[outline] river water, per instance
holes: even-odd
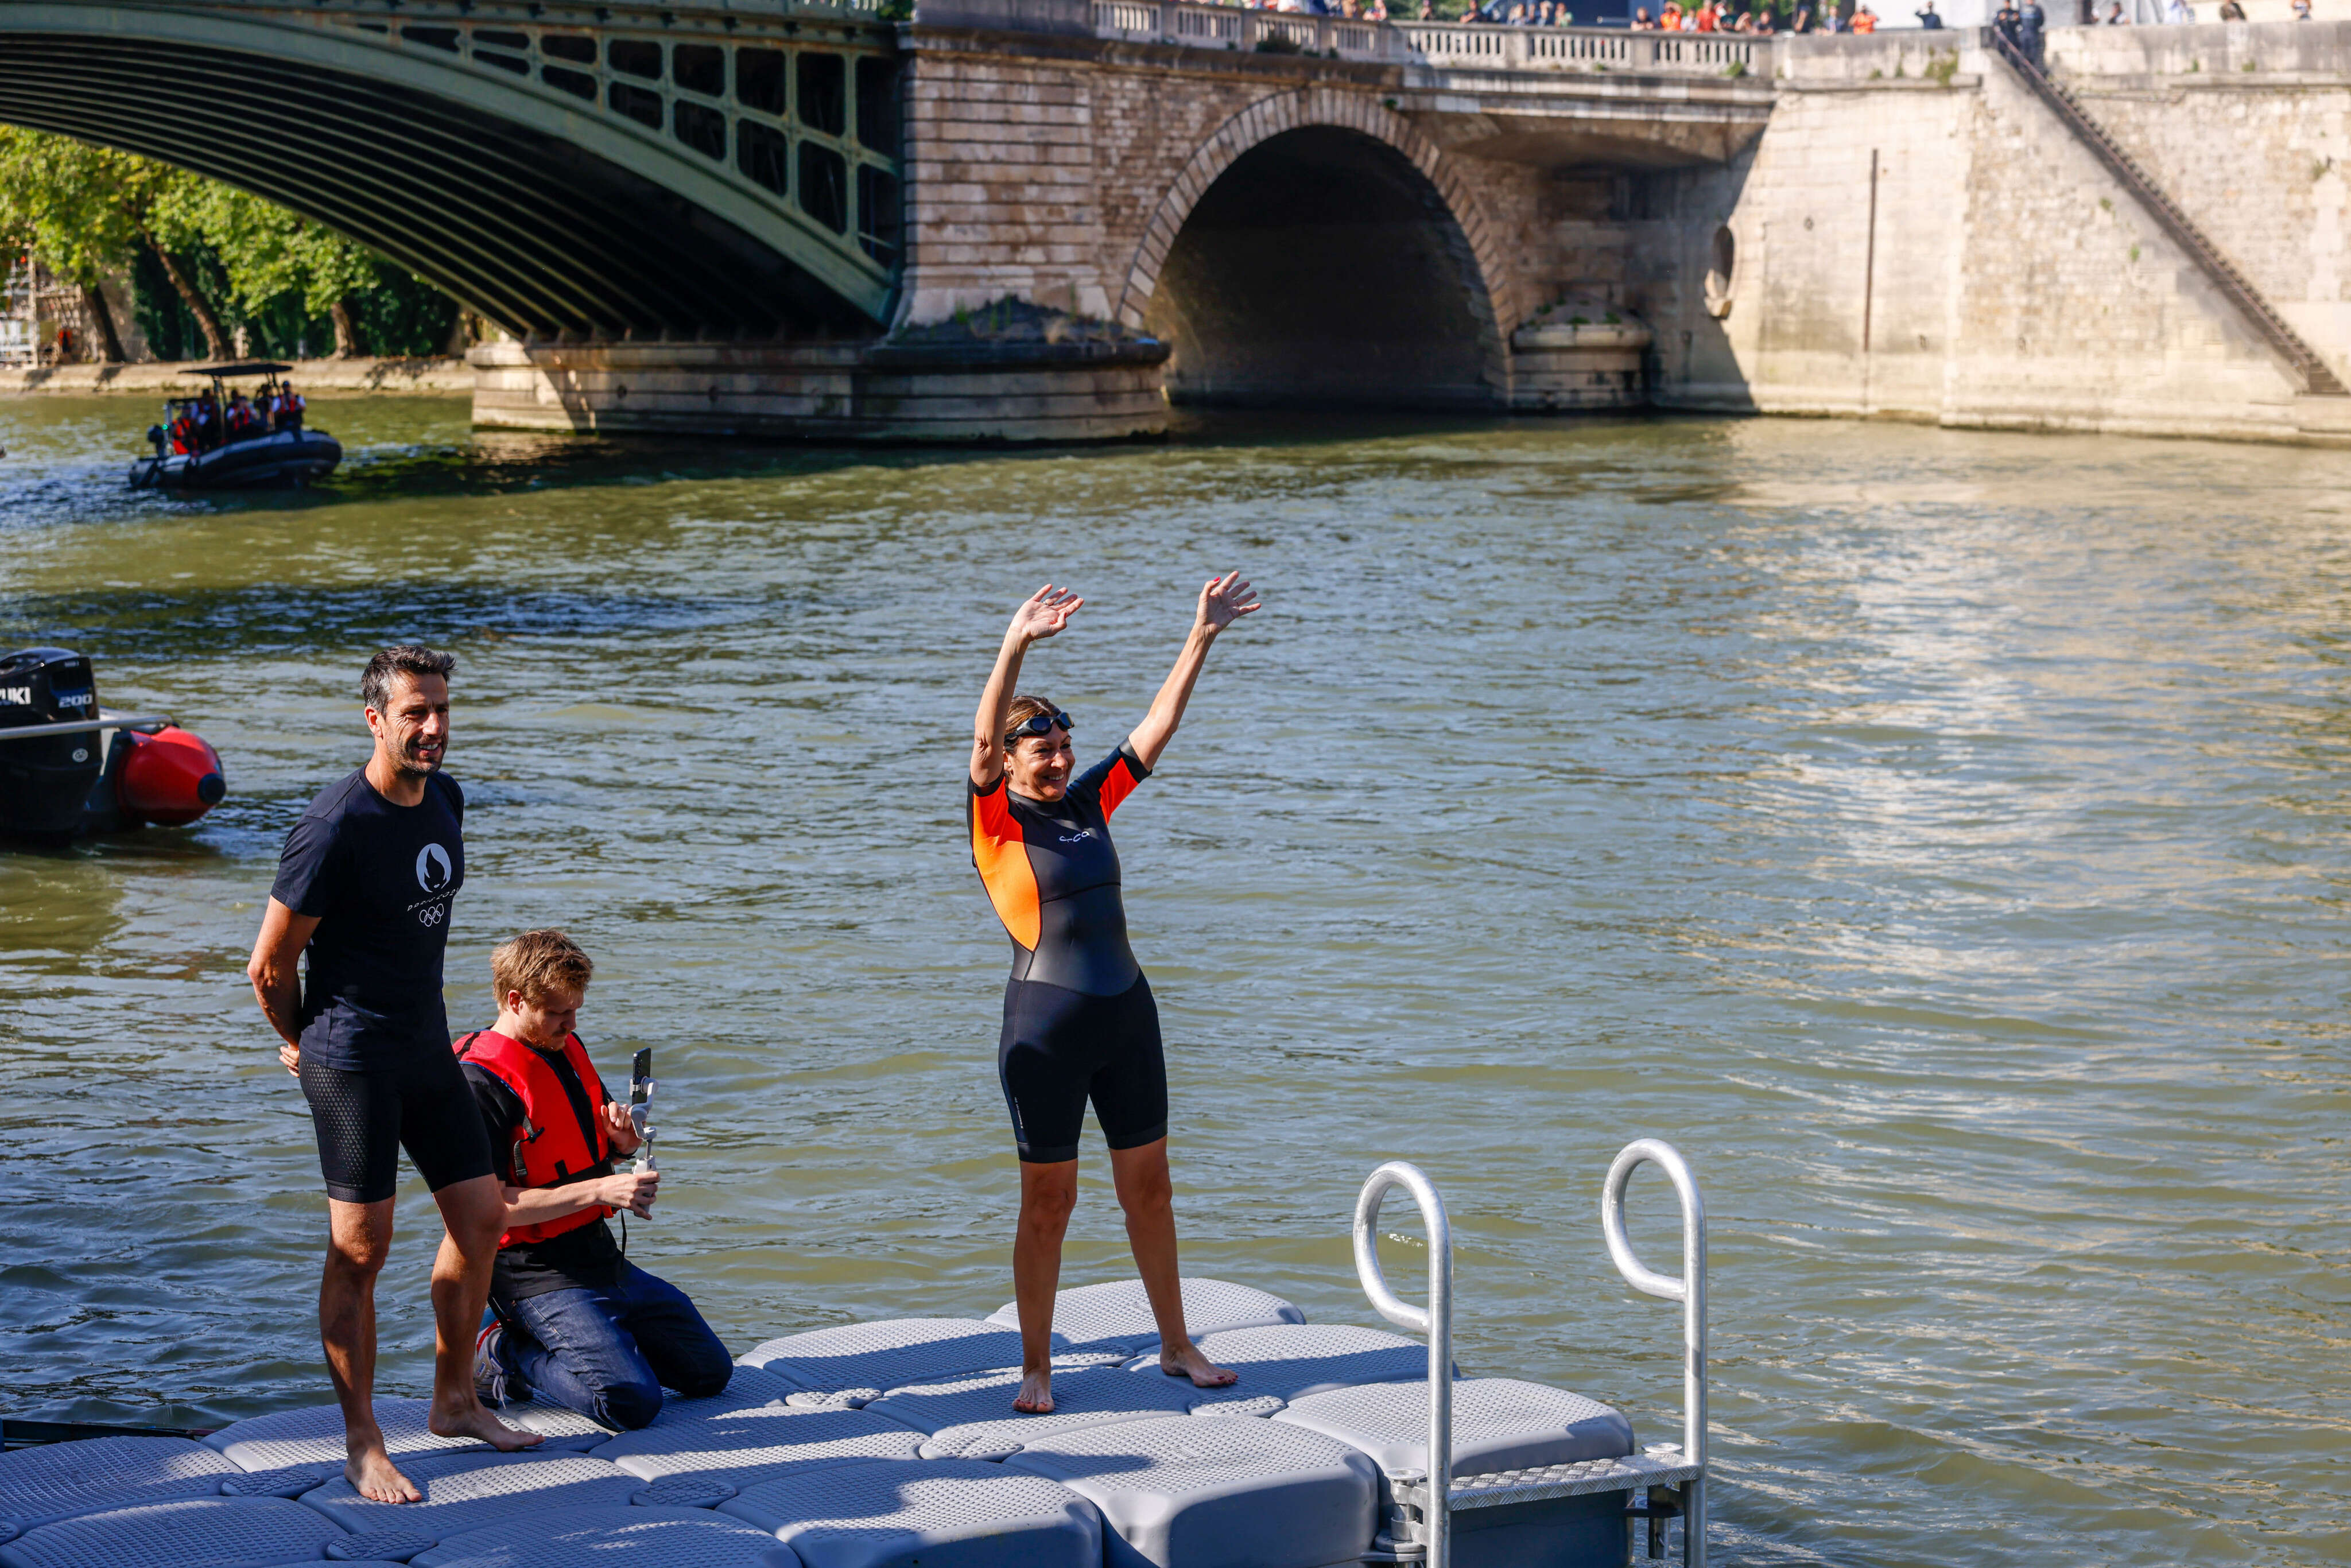
[[[125,400],[0,405],[0,640],[85,649],[110,706],[167,708],[219,747],[233,793],[199,828],[0,858],[0,1412],[208,1424],[326,1396],[312,1312],[322,1218],[309,1126],[241,976],[282,836],[311,794],[364,758],[355,674],[381,642],[428,637],[459,656],[452,770],[467,788],[470,873],[449,948],[452,1020],[487,1022],[487,947],[526,924],[565,925],[600,962],[582,1030],[609,1072],[654,1045],[667,1187],[632,1254],[690,1289],[731,1345],[856,1316],[984,1313],[1006,1301],[1015,1169],[991,1062],[1006,948],[967,858],[959,779],[972,702],[1010,605],[1050,576],[1090,601],[1029,673],[1105,751],[1147,704],[1209,571],[1238,565],[1269,607],[1221,643],[1164,769],[1118,819],[1135,944],[1166,1015],[1186,1268],[1282,1291],[1321,1320],[1369,1322],[1345,1244],[1353,1190],[1378,1159],[1412,1158],[1441,1186],[1456,1225],[1462,1361],[1620,1402],[1648,1441],[1678,1435],[1677,1314],[1620,1282],[1595,1223],[1600,1176],[1627,1138],[1663,1135],[1690,1155],[1710,1199],[1719,1551],[1732,1563],[2339,1563],[2351,1559],[2344,965],[2351,820],[2351,465],[2334,453],[1762,421],[1208,425],[1165,446],[1049,454],[762,454],[469,435],[461,403],[324,403],[354,457],[331,494],[194,503],[129,496],[116,479],[152,410]],[[411,1178],[382,1297],[387,1390],[427,1386],[432,1211]],[[1066,1282],[1116,1275],[1124,1248],[1092,1133]],[[1635,1237],[1662,1268],[1677,1250],[1669,1191],[1639,1177]]]

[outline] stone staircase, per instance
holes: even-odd
[[[2106,167],[2292,369],[2307,394],[2323,397],[2351,397],[2351,392],[2321,357],[2204,235],[2131,155],[2088,113],[2073,93],[2047,74],[1997,28],[1987,28],[1986,37],[2007,65]]]

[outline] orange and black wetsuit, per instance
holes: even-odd
[[[1165,1135],[1167,1100],[1163,1047],[1155,1001],[1128,943],[1118,861],[1107,820],[1149,772],[1126,745],[1071,780],[1061,801],[1044,802],[1013,793],[1004,777],[987,789],[970,788],[968,810],[973,861],[1015,946],[999,1044],[999,1071],[1022,1161],[1050,1163],[1074,1159],[1089,1099],[1110,1148],[1138,1147]]]

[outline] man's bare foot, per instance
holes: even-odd
[[[511,1452],[537,1447],[544,1441],[543,1436],[509,1427],[479,1404],[477,1400],[469,1398],[465,1407],[448,1410],[437,1404],[428,1417],[428,1429],[435,1435],[446,1437],[465,1437],[483,1441],[500,1452]]]
[[[1238,1381],[1238,1372],[1216,1365],[1195,1345],[1186,1344],[1181,1351],[1170,1352],[1163,1349],[1161,1355],[1161,1370],[1168,1376],[1188,1378],[1196,1387],[1209,1388],[1230,1386]]]
[[[1026,1373],[1013,1405],[1015,1411],[1027,1414],[1050,1414],[1056,1408],[1050,1387],[1050,1370]]]
[[[356,1451],[347,1460],[344,1471],[345,1479],[360,1496],[378,1502],[402,1503],[420,1501],[423,1494],[393,1464],[380,1438]]]

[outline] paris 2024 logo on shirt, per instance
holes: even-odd
[[[445,894],[454,879],[454,867],[448,852],[439,843],[428,843],[420,850],[416,862],[416,874],[421,887],[429,894]],[[425,902],[418,910],[419,922],[429,926],[439,923],[446,915],[447,904],[444,898],[434,897]]]

